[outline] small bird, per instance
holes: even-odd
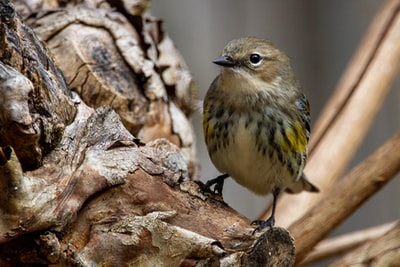
[[[266,221],[256,220],[252,224],[257,225],[254,232],[275,224],[274,214],[279,193],[285,190],[291,193],[297,193],[303,190],[314,192],[319,192],[318,188],[308,181],[303,172],[307,157],[307,146],[310,134],[310,114],[308,100],[301,90],[290,64],[289,58],[269,41],[252,37],[247,37],[230,41],[223,50],[222,55],[212,62],[223,67],[221,72],[214,80],[210,86],[203,103],[203,132],[209,155],[216,168],[223,174],[207,182],[205,186],[210,190],[211,186],[215,185],[214,190],[222,194],[223,182],[227,177],[231,177],[241,185],[260,195],[273,194],[272,215]]]

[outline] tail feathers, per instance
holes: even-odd
[[[299,193],[304,190],[305,191],[312,192],[316,193],[320,191],[316,186],[311,183],[305,175],[303,172],[299,180],[289,186],[286,190],[286,192],[291,193]]]

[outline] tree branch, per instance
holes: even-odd
[[[400,224],[398,223],[390,229],[385,235],[378,237],[366,243],[362,246],[347,254],[345,256],[329,265],[329,267],[352,266],[387,266],[397,266],[400,261]]]
[[[349,251],[358,247],[364,244],[369,241],[380,237],[385,234],[395,226],[399,221],[388,223],[381,225],[348,233],[338,236],[323,240],[316,245],[313,249],[304,259],[300,264],[303,265],[314,263],[323,259],[329,258],[342,253]]]

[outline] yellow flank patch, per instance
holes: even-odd
[[[204,110],[203,115],[203,131],[204,135],[206,138],[212,134],[212,130],[210,126],[209,128],[208,113],[206,110]]]
[[[300,122],[296,122],[293,126],[294,127],[289,127],[285,129],[285,133],[286,137],[282,136],[281,143],[283,150],[289,151],[302,152],[306,150],[307,142],[307,140],[305,132]]]

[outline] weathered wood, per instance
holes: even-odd
[[[55,147],[58,143],[66,126],[72,122],[76,113],[76,108],[71,93],[66,84],[62,74],[49,55],[46,47],[39,40],[30,28],[19,22],[18,16],[14,9],[7,4],[8,1],[2,1],[0,12],[0,35],[2,39],[0,43],[0,84],[1,88],[0,123],[0,146],[12,145],[24,169],[32,169],[40,166],[44,155]]]
[[[46,43],[53,54],[56,61],[65,75],[68,86],[78,93],[85,103],[94,108],[109,105],[118,113],[126,128],[133,134],[145,142],[161,138],[166,138],[181,148],[189,164],[193,175],[197,175],[197,162],[195,152],[195,139],[191,124],[187,117],[193,110],[193,99],[191,90],[192,78],[188,69],[179,53],[168,36],[162,31],[160,22],[156,19],[147,15],[139,14],[133,24],[119,12],[106,7],[101,9],[95,9],[78,6],[51,13],[35,21],[35,31]]]
[[[279,227],[254,236],[248,220],[221,202],[203,195],[198,184],[188,180],[188,170],[180,150],[165,139],[158,139],[145,145],[141,144],[127,132],[111,108],[101,108],[90,114],[90,109],[80,107],[75,122],[68,127],[59,146],[46,157],[43,167],[33,171],[23,173],[16,158],[11,149],[3,150],[9,160],[2,168],[0,190],[7,199],[0,199],[2,213],[0,243],[0,259],[11,258],[15,263],[23,260],[28,263],[51,263],[60,265],[76,263],[80,266],[99,266],[105,263],[142,266],[153,263],[159,266],[174,266],[191,258],[208,263],[222,261],[241,266],[246,262],[262,259],[266,266],[273,266],[277,262],[294,262],[294,251],[293,240],[286,230]],[[65,159],[63,168],[58,167],[60,152]],[[33,242],[20,243],[27,238]],[[41,253],[35,254],[38,249]]]

